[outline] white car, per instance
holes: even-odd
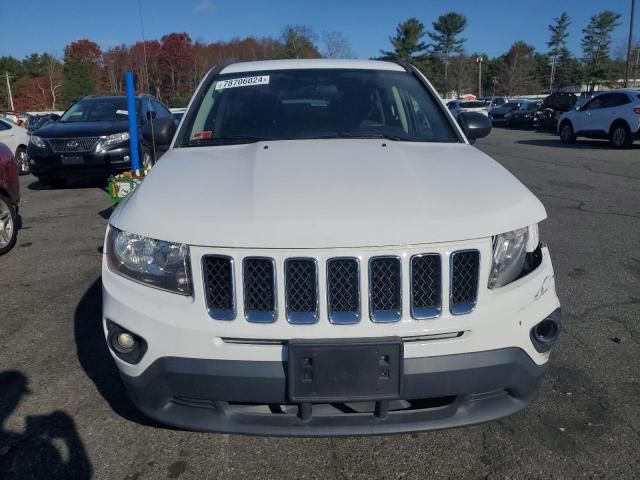
[[[6,144],[14,154],[17,162],[19,174],[24,175],[30,172],[27,156],[27,148],[30,138],[26,129],[15,124],[9,120],[4,119],[0,119],[0,142]]]
[[[392,62],[320,59],[247,62],[214,67],[198,87],[177,132],[171,119],[154,120],[155,141],[172,146],[141,184],[114,210],[107,229],[102,269],[104,334],[133,403],[148,416],[177,427],[197,430],[276,435],[351,435],[438,429],[493,420],[519,411],[534,400],[560,329],[560,311],[548,249],[538,236],[538,225],[547,215],[541,202],[503,167],[468,143],[489,133],[490,121],[482,114],[461,112],[458,125],[419,70]]]
[[[599,94],[583,105],[563,114],[558,121],[558,132],[563,143],[575,143],[577,137],[598,138],[609,139],[614,148],[630,148],[634,140],[640,138],[640,89],[621,89]]]
[[[482,102],[477,100],[454,100],[447,103],[447,106],[456,120],[461,112],[476,112],[488,116],[489,112],[489,107]]]

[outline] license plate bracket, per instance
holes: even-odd
[[[61,156],[61,163],[64,165],[83,165],[84,163],[84,156],[80,155],[65,155]]]
[[[397,336],[372,339],[317,340],[291,340],[288,345],[288,392],[290,400],[297,403],[306,402],[324,403],[358,401],[389,400],[400,398],[402,390],[403,354],[403,343]]]

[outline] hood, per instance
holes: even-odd
[[[128,121],[123,121],[78,122],[71,122],[67,123],[59,122],[50,123],[34,131],[32,134],[46,138],[67,138],[91,136],[101,136],[128,131]]]
[[[486,237],[539,222],[546,217],[544,208],[537,198],[503,167],[475,148],[466,144],[419,143],[347,139],[262,142],[246,145],[170,149],[138,188],[114,212],[110,222],[120,229],[154,238],[204,246],[268,248],[319,248],[381,246],[432,243]]]
[[[515,105],[508,105],[510,106],[503,105],[505,106],[496,107],[492,109],[491,109],[490,113],[495,114],[505,114],[511,112],[519,107]]]
[[[573,93],[567,92],[557,92],[546,97],[541,107],[542,109],[549,108],[563,110],[568,110],[572,109],[575,105],[577,101],[577,97]]]

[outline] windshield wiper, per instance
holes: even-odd
[[[350,133],[339,133],[319,136],[311,137],[307,139],[385,139],[393,141],[415,141],[417,140],[410,139],[392,134],[386,133],[357,133],[354,132]]]

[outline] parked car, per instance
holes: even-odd
[[[201,83],[177,133],[172,120],[155,121],[156,143],[173,143],[164,158],[111,215],[106,235],[102,270],[104,330],[108,346],[134,404],[150,417],[174,426],[198,430],[277,435],[352,435],[435,429],[476,423],[509,415],[527,406],[535,397],[560,326],[560,311],[548,249],[538,238],[538,224],[547,216],[543,205],[520,181],[468,141],[490,134],[489,118],[476,112],[461,112],[456,122],[419,69],[394,62],[318,59],[235,63],[214,67]]]
[[[559,120],[558,132],[563,143],[574,143],[578,137],[609,139],[612,145],[618,149],[631,147],[634,140],[640,138],[640,89],[620,89],[599,94],[582,106],[577,108],[562,115]]]
[[[29,160],[33,173],[44,184],[63,185],[68,177],[79,175],[105,178],[110,174],[131,169],[127,99],[123,96],[89,96],[73,104],[56,122],[45,125],[32,133],[28,149]],[[141,139],[144,126],[151,120],[157,118],[172,118],[168,108],[156,99],[148,95],[137,96],[137,108]],[[154,148],[151,143],[143,140],[139,151],[142,167],[150,168],[163,151]]]
[[[24,128],[15,124],[11,121],[6,119],[0,119],[0,142],[4,143],[12,152],[20,175],[25,175],[29,173],[29,166],[27,158],[27,148],[29,141],[28,131]]]
[[[176,127],[178,126],[186,110],[186,108],[171,108],[170,111]]]
[[[489,118],[492,122],[493,125],[497,125],[504,124],[506,120],[505,117],[510,112],[519,108],[526,103],[522,100],[513,100],[506,103],[501,106],[491,109],[488,114]]]
[[[501,106],[507,103],[509,99],[503,97],[492,96],[494,97],[480,97],[478,100],[482,102],[486,108],[487,107],[490,110],[497,107]]]
[[[538,110],[534,115],[533,126],[535,129],[555,132],[557,130],[558,120],[562,114],[573,109],[576,104],[577,98],[573,93],[567,92],[556,92],[546,97]]]
[[[456,120],[461,113],[466,112],[476,112],[484,115],[488,115],[488,108],[484,106],[483,102],[476,100],[452,100],[447,105],[447,106]]]
[[[17,164],[13,152],[7,145],[0,143],[0,256],[6,253],[16,244],[18,225],[17,217],[20,195]]]
[[[506,127],[511,128],[517,127],[524,128],[533,128],[533,118],[535,113],[541,106],[542,102],[534,101],[528,101],[523,103],[520,107],[506,114],[504,118]]]

